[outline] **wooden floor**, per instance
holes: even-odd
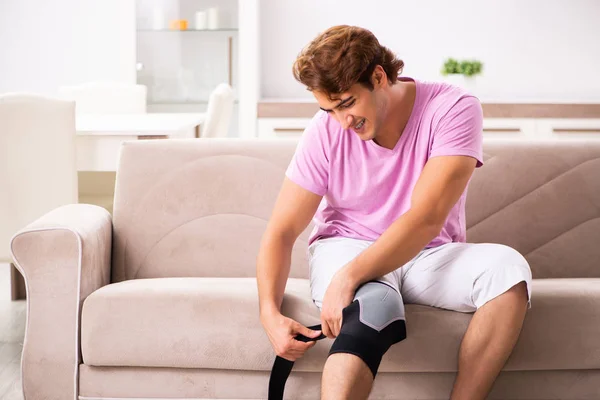
[[[0,263],[0,400],[23,400],[20,375],[20,365],[26,317],[26,300],[10,301],[10,274],[9,265]]]

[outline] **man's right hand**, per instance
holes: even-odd
[[[290,361],[294,362],[303,356],[304,352],[315,345],[316,341],[303,342],[295,339],[298,333],[310,338],[318,338],[322,331],[315,331],[306,327],[294,320],[286,317],[279,313],[273,313],[261,318],[261,322],[268,336],[276,355]]]

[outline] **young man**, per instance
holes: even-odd
[[[404,64],[366,29],[337,25],[318,36],[301,52],[294,65],[294,76],[313,93],[321,109],[306,129],[289,166],[260,249],[257,268],[261,321],[278,356],[294,361],[316,343],[293,340],[298,333],[313,338],[320,335],[279,313],[289,269],[292,245],[314,216],[315,227],[309,240],[309,272],[313,303],[320,309],[323,334],[335,339],[323,371],[322,399],[367,399],[382,356],[388,348],[406,337],[404,303],[415,303],[463,312],[475,312],[460,347],[457,376],[451,399],[484,399],[516,343],[530,301],[531,273],[528,263],[517,251],[504,245],[466,243],[465,202],[468,184],[475,168],[482,166],[482,108],[477,98],[454,86],[399,77]]]

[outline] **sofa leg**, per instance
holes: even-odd
[[[26,299],[26,295],[25,280],[21,274],[14,265],[15,264],[10,263],[11,288],[11,300],[15,301],[16,300],[21,300]]]

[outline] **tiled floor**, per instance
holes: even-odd
[[[14,301],[10,301],[10,274],[9,265],[0,263],[0,400],[23,400],[20,376],[20,365],[26,317],[26,300]]]

